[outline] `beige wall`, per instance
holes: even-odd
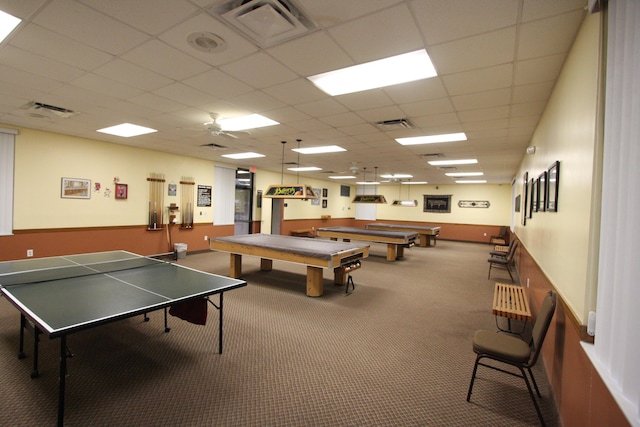
[[[599,187],[598,165],[595,159],[597,151],[597,129],[599,109],[600,31],[600,13],[587,17],[570,53],[531,143],[536,146],[536,154],[525,156],[517,174],[516,191],[522,193],[524,172],[529,172],[529,178],[536,177],[558,159],[561,163],[558,205],[559,212],[535,212],[523,227],[518,219],[515,229],[517,235],[545,274],[560,293],[576,317],[585,325],[590,308],[590,297],[596,279],[592,266],[596,258],[593,248],[597,248],[597,232],[593,232],[592,227],[598,214],[597,209],[599,196],[593,192]],[[527,277],[521,277],[525,284]]]
[[[180,206],[180,176],[190,176],[200,185],[213,185],[213,163],[209,161],[146,150],[58,134],[21,128],[16,140],[15,157],[14,230],[31,229],[134,225],[147,225],[149,198],[149,183],[146,179],[152,172],[165,174],[166,183],[177,183],[177,196],[169,197],[165,188],[165,206],[173,202]],[[61,199],[61,177],[90,179],[92,186],[91,199]],[[113,177],[119,177],[121,183],[128,184],[128,198],[124,200],[115,200]],[[197,223],[212,222],[213,216],[212,208],[198,208],[195,219]],[[101,189],[98,193],[92,190],[96,182],[101,183]],[[111,197],[105,197],[105,188],[111,189]]]

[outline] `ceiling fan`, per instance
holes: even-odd
[[[250,135],[250,132],[246,131],[236,131],[224,130],[218,122],[219,116],[217,113],[209,113],[213,121],[205,123],[205,127],[207,131],[212,136],[222,136],[235,139],[242,135]]]

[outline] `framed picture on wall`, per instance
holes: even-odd
[[[115,199],[127,199],[128,197],[128,185],[126,184],[116,183],[115,186]]]
[[[535,187],[535,182],[536,182],[534,178],[531,178],[529,182],[529,186],[530,200],[528,212],[527,211],[528,218],[532,218],[533,217],[534,207],[537,202],[536,195],[534,191],[537,187],[536,185]]]
[[[91,195],[91,180],[87,179],[69,178],[64,178],[64,176],[61,180],[61,198],[89,199]]]
[[[528,179],[528,172],[525,172],[523,176],[523,188],[522,192],[523,196],[523,204],[521,220],[522,225],[526,225],[526,221],[528,208],[529,204]]]
[[[539,180],[537,179],[532,178],[531,183],[532,181],[532,205],[531,203],[532,212],[537,212],[538,210],[539,194]]]
[[[545,171],[539,175],[538,180],[539,184],[538,185],[538,211],[543,212],[546,210],[547,192],[547,171]]]
[[[548,170],[547,175],[547,185],[548,189],[547,204],[547,211],[552,212],[557,212],[558,205],[559,187],[560,161],[556,161]]]

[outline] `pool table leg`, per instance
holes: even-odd
[[[318,267],[311,266],[307,266],[307,296],[318,297],[323,295],[323,269]]]
[[[242,274],[242,255],[238,254],[232,254],[234,253],[230,254],[230,277],[235,278],[240,278]]]
[[[402,256],[401,249],[398,245],[390,243],[388,243],[387,246],[387,255],[386,260],[389,261],[395,261],[397,257],[401,257]]]

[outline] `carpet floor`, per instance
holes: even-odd
[[[68,336],[68,344],[75,357],[69,359],[64,423],[69,426],[531,426],[540,425],[523,380],[480,367],[471,402],[465,400],[475,357],[470,344],[475,329],[496,330],[496,320],[490,311],[495,281],[511,282],[505,270],[495,270],[487,280],[489,244],[439,241],[435,247],[411,247],[398,262],[386,262],[386,246],[374,243],[362,268],[352,273],[356,290],[346,295],[344,287],[333,285],[333,272],[324,272],[324,296],[315,299],[305,295],[305,266],[274,261],[274,271],[260,272],[258,258],[244,256],[243,274],[249,285],[224,294],[224,353],[217,354],[218,326],[217,311],[211,306],[205,327],[169,317],[170,333],[164,333],[162,311],[150,313],[150,323],[138,316]],[[19,312],[0,297],[0,425],[41,426],[56,425],[59,341],[41,337],[39,362],[40,378],[30,379],[32,356],[18,360]],[[229,254],[208,252],[188,255],[179,263],[204,271],[225,275],[229,272]],[[533,371],[543,396],[539,401],[548,427],[560,424],[541,359]]]

